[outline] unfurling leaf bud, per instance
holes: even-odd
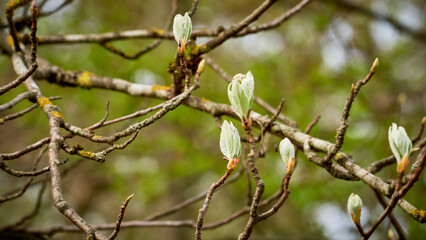
[[[192,24],[191,19],[188,14],[189,13],[185,13],[185,15],[183,16],[179,14],[176,15],[174,19],[173,26],[173,32],[175,39],[182,48],[184,48],[190,37],[192,30]]]
[[[200,73],[204,71],[205,65],[205,61],[206,63],[205,59],[202,59],[198,65],[197,72]]]
[[[231,104],[234,110],[240,118],[241,120],[248,115],[249,111],[252,106],[254,95],[254,79],[252,73],[249,71],[246,75],[240,74],[235,75],[228,87],[228,97]]]
[[[234,126],[233,124],[225,120],[223,123],[221,130],[220,139],[220,147],[221,151],[226,158],[229,162],[227,167],[229,168],[227,169],[234,169],[239,161],[239,157],[241,153],[241,146],[240,137],[238,131]]]
[[[292,173],[294,169],[295,159],[295,151],[294,146],[287,137],[280,142],[279,148],[281,156],[286,165],[286,172],[287,174],[291,174]]]
[[[352,193],[351,194],[349,197],[347,205],[348,211],[349,212],[352,219],[355,224],[358,225],[360,224],[361,210],[361,209],[363,205],[361,198],[356,194]]]
[[[373,63],[372,68],[371,66],[370,72],[374,74],[376,72],[379,65],[379,61],[377,57]]]
[[[408,166],[410,153],[411,153],[412,143],[405,130],[402,126],[398,127],[395,123],[392,123],[391,127],[389,129],[388,134],[388,138],[391,149],[397,161],[397,170],[398,174],[402,174]]]

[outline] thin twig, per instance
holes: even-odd
[[[259,215],[259,217],[257,221],[258,222],[262,221],[268,218],[277,212],[281,207],[289,196],[290,192],[288,189],[290,180],[292,175],[292,172],[290,172],[284,177],[283,182],[281,188],[283,189],[283,193],[275,204],[267,211]]]
[[[309,123],[307,127],[305,129],[304,133],[309,134],[312,129],[318,122],[321,118],[321,115],[318,115],[313,121]]]
[[[420,140],[421,137],[423,133],[426,121],[426,117],[423,117],[420,124],[420,128],[418,134],[410,140],[413,142],[411,143],[414,144],[419,140]]]
[[[199,209],[198,214],[196,225],[195,240],[200,240],[201,238],[201,230],[203,225],[204,219],[204,217],[207,212],[210,201],[216,189],[218,188],[225,183],[226,179],[230,176],[233,171],[233,168],[228,168],[225,174],[216,182],[212,184],[206,196],[203,206]]]
[[[194,15],[197,9],[198,4],[199,0],[193,0],[193,2],[191,8],[188,13],[188,14],[191,18],[193,14]]]
[[[120,226],[124,217],[124,214],[127,206],[129,202],[134,195],[135,194],[133,194],[126,198],[126,199],[121,207],[119,215],[114,230],[108,238],[108,240],[114,240],[117,236],[120,230]]]
[[[111,144],[118,140],[122,138],[133,134],[137,131],[152,124],[163,117],[169,112],[175,109],[179,106],[190,96],[192,92],[199,87],[199,83],[194,83],[191,87],[176,97],[170,100],[165,104],[163,106],[161,110],[160,110],[152,116],[138,123],[136,123],[123,130],[116,133],[110,136],[100,136],[96,135],[91,131],[74,126],[66,122],[63,123],[63,127],[68,131],[74,134],[85,138],[93,142],[104,143],[109,143]]]
[[[255,21],[267,10],[277,1],[275,0],[265,0],[263,3],[244,19],[238,23],[233,25],[221,33],[215,38],[209,41],[205,44],[200,46],[198,52],[194,54],[196,57],[208,52],[214,49],[219,46],[227,40],[232,37],[239,33],[239,32],[250,24]]]
[[[37,46],[37,39],[36,35],[37,29],[37,25],[38,7],[36,1],[33,1],[31,8],[31,65],[26,72],[22,74],[16,79],[8,84],[4,86],[0,87],[0,96],[12,89],[18,86],[32,75],[38,67],[38,64],[36,60]],[[10,0],[6,7],[6,14],[10,27],[10,33],[13,39],[15,47],[15,52],[21,52],[20,44],[17,37],[15,27],[13,21],[13,13],[15,9],[28,3],[31,0],[16,1]]]
[[[177,212],[177,211],[181,210],[190,205],[200,200],[205,198],[208,192],[208,190],[205,191],[180,203],[166,210],[149,216],[144,219],[146,221],[150,221],[164,217]],[[222,189],[225,185],[228,185],[233,182],[237,180],[242,174],[243,169],[240,169],[240,170],[226,181],[222,186],[218,188],[218,190]]]
[[[18,1],[10,0],[6,5],[5,11],[7,20],[9,25],[9,31],[12,38],[16,53],[17,52],[21,52],[20,44],[17,35],[17,31],[13,20],[14,12],[17,8],[21,7],[29,3],[32,0],[28,0]]]
[[[163,39],[157,39],[156,41],[151,44],[147,46],[141,50],[133,54],[129,54],[122,51],[112,45],[108,42],[102,42],[98,44],[110,52],[120,56],[120,57],[124,58],[128,60],[136,60],[140,58],[143,55],[149,52],[157,47],[162,43]]]
[[[40,44],[67,44],[90,43],[97,43],[128,39],[141,39],[152,38],[173,40],[174,37],[172,32],[161,30],[144,30],[137,29],[139,30],[131,30],[119,32],[109,32],[96,34],[77,34],[61,35],[41,36]],[[288,20],[295,15],[312,0],[304,0],[274,20],[270,22],[254,26],[249,26],[244,28],[231,38],[243,37],[249,34],[252,34],[276,28]],[[194,29],[191,35],[193,37],[217,37],[225,31],[222,27],[217,29]],[[27,35],[25,35],[20,39],[25,43],[29,42]]]
[[[157,47],[161,44],[164,39],[160,38],[151,44],[134,54],[128,54],[120,50],[109,43],[109,41],[105,41],[98,43],[107,50],[124,58],[130,60],[136,60],[140,58],[143,55],[149,52]],[[171,7],[172,5],[171,11],[164,27],[164,29],[168,30],[170,28],[172,21],[174,15],[176,15],[177,9],[177,0],[172,0],[172,2]]]
[[[40,11],[39,16],[39,18],[49,16],[59,11],[74,1],[72,0],[65,0],[63,3],[54,9],[50,11]],[[25,16],[23,17],[22,17],[15,19],[14,24],[17,30],[22,29],[27,26],[31,24],[31,17]],[[39,3],[40,9],[42,9],[44,5],[47,1],[46,0],[44,0]],[[3,28],[9,27],[9,25],[5,24],[0,24],[0,29]]]
[[[7,120],[8,121],[21,117],[30,112],[38,107],[38,104],[33,104],[33,105],[19,112],[8,115],[5,116],[0,118],[0,125],[4,124]],[[61,97],[51,97],[48,99],[52,100],[54,99],[58,99]]]
[[[33,144],[29,145],[22,149],[14,152],[12,153],[4,154],[0,154],[0,158],[1,158],[6,161],[7,160],[11,160],[16,159],[30,152],[38,149],[42,147],[50,142],[50,137],[47,137],[40,140]]]
[[[336,135],[336,141],[331,150],[327,154],[323,161],[327,162],[331,160],[341,148],[343,144],[346,131],[349,125],[348,122],[349,114],[353,103],[358,93],[362,86],[369,82],[369,81],[376,71],[379,63],[378,58],[376,58],[367,76],[363,80],[359,80],[356,84],[352,84],[351,93],[347,100],[342,114],[340,127],[338,129]]]
[[[333,1],[328,1],[346,9],[353,10],[368,17],[380,20],[385,21],[390,24],[397,29],[402,32],[405,32],[410,34],[417,39],[425,43],[426,39],[426,33],[424,32],[417,31],[409,26],[406,25],[387,15],[381,13],[362,6],[352,3],[355,1],[339,0],[331,0]]]
[[[18,191],[14,192],[15,193],[8,194],[5,196],[0,196],[0,203],[1,203],[15,199],[23,195],[31,184],[34,179],[34,176],[31,176],[27,181]],[[32,170],[35,171],[44,153],[46,152],[47,148],[42,150],[41,150],[34,161],[33,165]],[[4,166],[5,166],[3,162],[1,160],[2,170]]]
[[[242,159],[241,160],[243,161],[241,161],[243,168],[244,169],[247,181],[247,206],[250,206],[252,202],[253,193],[252,192],[252,184],[250,172],[248,165],[246,160]]]
[[[106,104],[106,109],[104,117],[98,122],[91,126],[86,129],[90,129],[92,130],[98,128],[102,126],[104,126],[104,124],[109,115],[109,101],[107,101]]]
[[[91,130],[92,130],[109,125],[120,122],[122,121],[131,119],[146,115],[147,114],[151,112],[155,111],[163,107],[167,103],[165,102],[146,109],[143,109],[128,115],[111,120],[104,122],[101,124],[96,124],[86,128],[86,129]]]
[[[248,239],[252,232],[255,225],[259,218],[258,209],[259,203],[264,191],[265,185],[260,176],[257,168],[255,164],[255,153],[256,143],[255,143],[251,127],[251,125],[246,123],[251,123],[250,117],[250,113],[249,111],[247,121],[242,120],[243,126],[249,138],[250,150],[249,154],[247,156],[247,160],[250,170],[255,181],[256,186],[256,190],[251,203],[250,210],[249,218],[246,224],[244,231],[240,234],[238,238],[239,240]]]
[[[203,57],[212,69],[228,83],[232,81],[232,76],[231,76],[213,60],[213,59],[206,55],[203,55]],[[271,114],[275,114],[276,113],[276,109],[272,106],[260,98],[256,96],[255,95],[253,101],[259,106],[263,108]],[[284,123],[288,125],[293,127],[297,127],[297,123],[283,115],[281,112],[278,116],[278,119],[282,121]]]
[[[407,238],[401,226],[398,221],[393,214],[394,213],[389,213],[389,217],[392,224],[394,228],[397,232],[400,240],[404,240],[407,239]],[[385,202],[385,201],[381,194],[376,190],[374,189],[372,189],[374,192],[379,202],[385,210],[387,206],[389,204]]]
[[[32,98],[33,96],[34,98],[34,94],[30,92],[24,92],[15,97],[14,99],[7,103],[2,105],[0,105],[0,112],[11,108],[16,105],[23,100]]]
[[[47,185],[47,181],[43,181],[43,183],[38,193],[36,203],[33,210],[31,212],[24,216],[15,223],[3,228],[4,229],[0,229],[0,232],[6,229],[13,229],[24,224],[24,223],[37,215],[40,209],[42,201],[43,194],[45,190]]]
[[[401,196],[399,196],[399,191],[401,187],[401,183],[403,176],[404,173],[402,173],[398,175],[398,179],[396,187],[394,192],[392,195],[391,199],[383,213],[382,213],[374,224],[368,231],[364,232],[360,232],[362,235],[362,239],[369,239],[370,237],[385,218],[392,210],[396,205],[398,200]]]
[[[363,239],[368,239],[374,232],[387,215],[392,212],[392,210],[396,205],[397,204],[399,199],[403,197],[419,178],[420,174],[423,170],[424,166],[426,162],[426,147],[425,147],[422,152],[419,156],[419,159],[421,159],[421,162],[412,175],[410,181],[401,189],[402,182],[403,176],[404,173],[399,174],[395,189],[389,202],[386,208],[382,214],[380,216],[374,225],[367,231],[363,237]]]
[[[261,131],[258,137],[259,140],[260,138],[261,145],[260,154],[263,158],[265,154],[264,141],[264,136],[267,131],[272,127],[277,118],[280,114],[282,110],[285,100],[286,99],[282,98],[279,105],[278,106],[275,113],[271,118],[269,122],[264,126],[261,127]]]

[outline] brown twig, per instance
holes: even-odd
[[[124,217],[124,214],[127,206],[129,202],[134,195],[135,194],[133,194],[126,198],[126,199],[121,207],[119,215],[114,230],[108,238],[108,240],[114,240],[117,236],[120,230],[120,226]]]
[[[271,118],[269,122],[264,126],[261,126],[261,131],[259,135],[256,140],[259,139],[260,139],[261,145],[260,153],[259,153],[263,158],[265,154],[264,143],[264,137],[265,133],[269,130],[272,125],[273,127],[273,125],[277,118],[280,114],[282,110],[285,100],[286,99],[282,98],[279,105],[278,106],[275,113],[274,114]]]
[[[198,4],[199,0],[193,0],[193,2],[191,6],[191,8],[188,12],[188,14],[191,18],[192,16],[193,15],[194,15],[197,9]]]
[[[33,105],[19,112],[8,115],[0,118],[0,125],[4,124],[7,120],[8,121],[21,117],[30,112],[38,107],[38,104],[33,104]],[[52,100],[54,99],[58,99],[61,97],[51,97],[48,99]]]
[[[195,57],[199,56],[210,51],[219,46],[227,40],[237,34],[243,29],[253,22],[257,20],[270,6],[276,2],[276,0],[265,0],[263,3],[244,19],[238,23],[233,25],[224,31],[220,33],[217,37],[200,46],[199,47],[199,51],[195,54]]]
[[[418,134],[412,138],[411,137],[412,144],[414,144],[419,140],[420,140],[421,137],[423,133],[426,121],[426,117],[423,117],[420,124],[420,128]]]
[[[16,159],[30,152],[38,149],[42,147],[50,142],[50,138],[48,137],[47,137],[40,140],[35,143],[28,146],[18,151],[16,151],[12,153],[4,154],[0,154],[0,159],[1,157],[4,161],[8,160],[11,160]]]
[[[31,176],[26,182],[18,191],[9,194],[3,195],[5,196],[0,196],[0,203],[4,203],[5,202],[10,201],[19,197],[23,195],[31,184],[31,183],[33,179]]]
[[[331,160],[341,148],[343,144],[346,131],[349,125],[348,122],[349,114],[353,103],[358,93],[362,86],[369,82],[369,81],[376,71],[379,63],[378,58],[376,58],[368,74],[364,79],[357,81],[357,83],[352,85],[351,89],[351,93],[346,102],[342,115],[340,127],[338,129],[336,135],[336,141],[331,150],[327,154],[323,161],[327,162]]]
[[[147,114],[151,112],[155,111],[163,107],[167,103],[162,103],[160,104],[159,104],[149,108],[140,110],[131,114],[121,117],[111,120],[101,123],[102,124],[98,123],[87,128],[85,129],[92,130],[109,125],[120,122],[122,121],[131,119],[146,115]]]
[[[356,180],[360,179],[358,178],[339,165],[332,163],[325,163],[322,161],[323,159],[316,155],[316,154],[311,148],[310,139],[306,139],[303,145],[303,148],[304,154],[308,160],[319,166],[324,167],[330,175],[336,178],[341,179],[352,181]]]
[[[104,126],[104,124],[109,115],[109,101],[107,101],[106,104],[106,109],[104,117],[98,122],[91,126],[85,129],[91,129],[91,130]]]
[[[37,29],[37,25],[38,7],[36,1],[33,1],[31,7],[31,66],[15,80],[4,86],[0,87],[0,96],[6,92],[18,86],[32,75],[38,67],[37,59],[36,55],[37,51],[37,39],[36,35]],[[10,27],[10,33],[13,39],[16,52],[21,52],[21,48],[17,36],[16,30],[13,21],[13,13],[15,9],[28,3],[31,0],[26,0],[16,1],[12,0],[7,3],[6,9],[6,14]]]
[[[423,170],[424,166],[426,162],[426,147],[425,147],[422,152],[419,156],[419,158],[421,162],[415,170],[411,177],[410,181],[404,186],[402,188],[402,181],[404,173],[399,174],[398,176],[398,180],[397,180],[394,192],[386,208],[372,227],[363,235],[363,239],[368,239],[374,232],[387,215],[389,214],[396,205],[397,204],[399,199],[403,197],[419,178],[420,174]]]
[[[47,181],[43,181],[43,183],[38,193],[36,203],[33,210],[29,213],[21,218],[16,222],[15,223],[0,229],[0,232],[5,230],[6,229],[13,229],[18,227],[24,224],[24,223],[37,215],[40,209],[42,201],[43,194],[45,190],[47,185]]]
[[[391,199],[383,213],[382,213],[374,224],[368,231],[364,232],[360,232],[363,240],[365,239],[369,239],[370,237],[374,232],[380,224],[393,209],[396,206],[398,199],[403,196],[399,196],[399,191],[401,187],[402,183],[401,183],[404,173],[398,175],[398,179],[396,187],[394,192],[392,195]]]
[[[386,158],[374,162],[368,166],[367,171],[373,174],[377,173],[378,172],[383,168],[385,167],[393,164],[396,163],[396,159],[394,155],[393,155]]]
[[[313,121],[309,123],[307,127],[305,129],[304,133],[309,134],[312,129],[318,122],[321,118],[321,115],[318,115]]]
[[[62,125],[65,129],[71,133],[85,138],[93,142],[103,143],[107,143],[111,144],[120,139],[128,136],[135,133],[137,131],[152,124],[164,116],[169,112],[175,109],[179,106],[189,97],[192,92],[199,87],[199,83],[195,81],[192,86],[179,95],[178,97],[168,101],[167,103],[163,105],[162,109],[160,110],[152,116],[138,123],[133,124],[125,129],[114,134],[110,136],[101,136],[95,135],[92,131],[74,126],[66,122],[65,121]]]
[[[247,181],[247,206],[250,206],[252,203],[253,194],[252,191],[252,182],[250,172],[247,161],[243,159],[240,160],[242,160],[241,163],[245,172],[246,177]]]
[[[383,168],[385,167],[393,164],[396,163],[396,159],[394,155],[392,155],[390,156],[374,162],[368,166],[367,171],[373,174],[377,173],[378,172]],[[421,141],[416,144],[414,148],[411,149],[411,155],[416,152],[420,150],[422,147],[426,146],[426,141]],[[411,172],[413,172],[416,167],[418,163],[418,161],[416,161],[412,166]]]
[[[30,25],[31,23],[31,17],[25,16],[21,17],[14,20],[14,24],[17,30],[23,29],[25,27]],[[52,14],[57,12],[68,5],[74,1],[72,0],[65,0],[63,3],[54,9],[50,11],[40,11],[39,16],[40,17],[38,18],[45,17],[52,15]],[[48,1],[44,0],[40,2],[39,7],[41,10],[45,4]],[[9,27],[9,25],[7,24],[0,24],[0,29]]]
[[[101,46],[110,52],[120,56],[120,57],[124,58],[128,60],[136,60],[140,58],[143,55],[149,52],[157,47],[162,43],[163,39],[157,39],[156,41],[151,44],[147,46],[141,50],[133,54],[129,54],[122,51],[115,47],[111,44],[108,42],[102,42],[98,44]]]
[[[34,179],[34,176],[31,176],[27,181],[19,190],[5,196],[0,196],[0,203],[1,203],[15,199],[23,195],[31,184]],[[42,149],[44,150],[41,150],[34,161],[33,165],[32,170],[35,171],[43,155],[47,149]],[[1,163],[3,171],[5,166],[2,160]]]
[[[212,69],[228,83],[232,81],[232,76],[231,76],[212,59],[208,56],[207,55],[203,55],[203,57]],[[260,98],[256,96],[255,95],[253,100],[257,105],[261,107],[267,111],[271,114],[275,114],[276,113],[276,109]],[[282,113],[279,113],[278,118],[280,120],[284,123],[288,125],[293,127],[297,127],[297,123],[283,115]]]
[[[0,105],[0,112],[11,108],[16,105],[23,100],[33,98],[34,96],[34,94],[30,92],[24,92],[15,97],[14,99],[9,102],[5,104]]]
[[[58,44],[95,43],[108,42],[110,41],[127,39],[156,38],[173,40],[174,37],[172,32],[155,29],[150,30],[131,30],[119,32],[112,32],[96,34],[78,34],[45,36],[41,36],[40,44]],[[273,21],[255,26],[249,26],[244,28],[236,34],[232,36],[233,38],[238,37],[242,37],[251,34],[276,28],[298,13],[302,9],[309,4],[313,0],[304,0],[274,20]],[[197,37],[217,37],[225,31],[221,28],[213,30],[209,29],[195,29],[190,36]],[[28,38],[24,35],[21,41],[27,42]]]
[[[136,60],[140,58],[143,55],[149,52],[157,47],[161,44],[164,39],[162,38],[161,38],[156,40],[156,41],[134,54],[128,54],[116,48],[107,41],[103,41],[99,43],[99,44],[107,50],[124,58],[130,60]],[[177,9],[177,0],[172,0],[172,2],[171,7],[172,5],[171,11],[164,27],[164,29],[168,30],[170,28],[174,15],[176,15]]]
[[[247,156],[247,160],[250,171],[255,181],[256,186],[256,190],[254,194],[252,202],[251,202],[249,218],[246,224],[244,231],[239,235],[238,239],[240,240],[249,238],[252,232],[255,225],[259,218],[258,209],[259,203],[264,191],[265,185],[260,176],[257,168],[255,164],[255,153],[256,143],[255,143],[250,123],[251,122],[250,117],[250,111],[249,111],[247,119],[243,119],[242,122],[244,128],[247,134],[249,139],[250,151]]]
[[[268,218],[277,212],[281,207],[289,196],[290,192],[288,189],[290,180],[292,175],[292,172],[291,172],[285,176],[281,187],[283,189],[283,193],[275,204],[267,211],[259,215],[259,217],[257,221],[258,222],[262,221]]]
[[[353,10],[368,17],[384,21],[391,24],[392,25],[397,29],[402,32],[405,32],[410,34],[417,39],[423,42],[426,41],[426,33],[417,31],[414,29],[410,28],[410,26],[407,26],[403,24],[391,17],[387,15],[378,12],[367,8],[346,0],[334,0],[332,1],[327,1],[333,3],[341,7],[351,10]]]
[[[397,232],[400,240],[404,240],[407,239],[407,238],[401,226],[393,214],[394,213],[389,213],[389,215],[388,215],[392,224],[394,228]],[[386,203],[383,197],[377,190],[373,189],[374,192],[379,202],[385,210],[388,205],[388,203]]]
[[[144,219],[146,221],[150,221],[164,217],[174,213],[200,200],[205,198],[208,192],[208,190],[206,190],[206,191],[199,194],[180,203],[166,210],[149,216]],[[242,174],[243,169],[240,169],[240,170],[226,181],[222,186],[218,188],[218,190],[222,189],[224,186],[229,184],[237,180]]]
[[[201,238],[201,230],[203,225],[204,219],[204,217],[207,212],[210,201],[216,189],[218,188],[225,183],[226,179],[230,176],[233,171],[233,168],[228,168],[225,174],[216,182],[212,184],[206,196],[203,206],[199,209],[198,214],[196,225],[195,240],[200,240]]]
[[[9,30],[11,37],[12,37],[16,53],[21,51],[21,49],[19,45],[20,44],[17,35],[17,31],[13,20],[14,12],[17,8],[21,7],[29,3],[32,0],[24,0],[20,1],[10,0],[6,5],[5,11],[7,20],[9,25]]]

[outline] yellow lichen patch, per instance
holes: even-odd
[[[191,52],[192,55],[197,55],[199,51],[199,47],[200,49],[199,45],[196,45],[192,47]]]
[[[413,215],[417,215],[423,217],[421,218],[425,217],[426,213],[426,211],[419,209],[415,209],[411,211],[410,214]]]
[[[95,157],[95,154],[91,152],[80,150],[76,152],[78,153],[77,154],[82,157],[91,159]]]
[[[48,98],[44,97],[40,98],[38,98],[37,101],[38,105],[42,108],[44,108],[44,106],[48,104],[53,106],[53,104]]]
[[[12,36],[9,35],[7,41],[10,46],[14,46],[14,41],[12,37]]]
[[[94,135],[93,138],[93,139],[97,139],[102,138],[102,137],[98,135]]]
[[[2,118],[0,118],[0,124],[3,124],[4,123],[4,119]]]
[[[152,87],[152,91],[157,91],[162,90],[167,91],[171,90],[171,87],[170,86],[154,85]]]
[[[164,36],[165,31],[161,29],[157,29],[155,28],[152,30],[155,35],[160,36]]]
[[[87,71],[83,71],[78,77],[76,81],[77,84],[82,87],[86,87],[88,88],[92,86],[91,77],[96,75],[92,73]]]
[[[207,99],[202,97],[201,99],[203,104],[204,103],[210,100]]]
[[[61,113],[57,111],[52,111],[51,113],[53,117],[62,118],[63,120],[63,117]]]
[[[208,51],[209,49],[209,47],[207,45],[203,44],[199,45],[198,45],[194,47],[193,48],[191,51],[191,55],[199,55],[200,53],[204,53]]]
[[[335,160],[339,160],[343,158],[343,155],[340,153],[336,153],[335,157],[334,158]]]

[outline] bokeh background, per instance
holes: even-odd
[[[323,116],[310,135],[334,142],[335,131],[339,124],[341,113],[352,84],[366,75],[376,56],[380,59],[379,70],[368,85],[364,86],[357,98],[350,115],[350,125],[342,150],[351,155],[358,164],[364,167],[391,154],[387,141],[387,129],[393,121],[404,126],[411,137],[418,132],[420,122],[426,111],[426,49],[425,2],[421,0],[398,1],[394,0],[350,0],[355,4],[390,17],[415,32],[424,33],[418,36],[398,30],[388,22],[344,7],[336,1],[315,1],[277,29],[230,40],[208,55],[230,74],[252,72],[255,78],[255,94],[276,107],[282,97],[286,99],[283,112],[303,129],[318,115]],[[174,205],[205,190],[222,175],[226,167],[219,149],[219,129],[210,115],[182,106],[153,125],[141,131],[135,142],[123,150],[112,153],[103,164],[85,160],[63,178],[63,186],[66,199],[91,224],[115,222],[122,201],[130,194],[135,194],[126,212],[125,220],[138,220]],[[276,215],[256,226],[252,239],[360,239],[346,211],[347,197],[353,192],[361,196],[364,203],[362,223],[369,227],[382,211],[371,189],[361,182],[350,182],[334,179],[324,170],[309,162],[299,153],[299,162],[292,179],[289,199]],[[162,28],[170,10],[170,0],[148,0],[144,1],[122,0],[85,1],[75,0],[72,4],[49,17],[39,19],[38,35],[97,33],[138,29]],[[102,76],[115,77],[146,84],[171,85],[171,76],[166,70],[176,51],[176,41],[167,39],[158,48],[136,60],[129,61],[112,54],[95,44],[88,44],[40,46],[38,54],[43,58],[67,70],[89,71]],[[154,99],[133,97],[111,91],[62,87],[39,80],[39,84],[45,96],[63,96],[56,102],[68,122],[83,127],[91,125],[104,117],[106,101],[110,101],[110,119],[125,115],[161,102]],[[261,0],[242,0],[238,1],[200,1],[197,12],[192,19],[194,29],[227,27],[241,20],[260,4]],[[22,118],[0,125],[0,152],[5,153],[15,151],[48,135],[48,122],[43,112],[38,109]],[[246,205],[246,178],[242,177],[234,183],[214,195],[205,222],[210,223],[227,217]],[[284,175],[284,164],[274,149],[280,139],[267,135],[265,143],[266,157],[258,160],[258,166],[266,187],[264,198],[273,194],[279,187]],[[194,230],[187,228],[146,228],[142,229],[122,229],[118,239],[193,239]],[[33,186],[21,199],[0,205],[0,226],[13,222],[32,209],[40,186]],[[202,87],[193,94],[220,103],[228,103],[226,93],[227,83],[208,66],[200,79]],[[32,226],[47,226],[70,223],[52,206],[50,191],[45,191],[40,214],[30,222]],[[242,217],[218,229],[204,231],[204,239],[235,239],[243,229],[247,219]],[[410,239],[425,239],[426,227],[411,219],[397,207],[394,212]],[[420,180],[405,198],[419,208],[426,208],[426,174]],[[269,22],[295,5],[298,1],[277,1],[255,24]],[[16,77],[8,56],[0,54],[0,84],[4,85]],[[25,183],[25,179],[17,179],[1,172],[0,177],[0,192],[4,194]],[[113,44],[127,52],[135,52],[156,40],[125,40]],[[199,202],[165,219],[195,219],[202,203]],[[10,162],[10,166],[19,169],[29,169],[35,154]],[[134,122],[130,121],[105,128],[98,134],[110,134]],[[389,223],[387,219],[371,239],[385,239]],[[0,103],[5,103],[25,89],[21,86],[0,97]],[[53,239],[83,239],[83,233],[54,234]],[[385,179],[396,178],[395,166],[384,169],[377,175]],[[70,144],[80,143],[93,152],[102,147],[74,137]],[[190,8],[192,1],[180,0],[178,13],[184,14]],[[64,1],[50,0],[44,10],[54,9]],[[31,103],[21,103],[12,110],[5,112],[2,116],[28,107]],[[4,22],[4,7],[7,1],[1,0],[0,8]],[[265,114],[264,110],[255,105],[253,110]],[[207,42],[208,38],[198,38],[197,43]],[[78,159],[70,156],[69,164]],[[46,156],[41,164],[46,166]],[[21,9],[16,16],[23,14]]]

